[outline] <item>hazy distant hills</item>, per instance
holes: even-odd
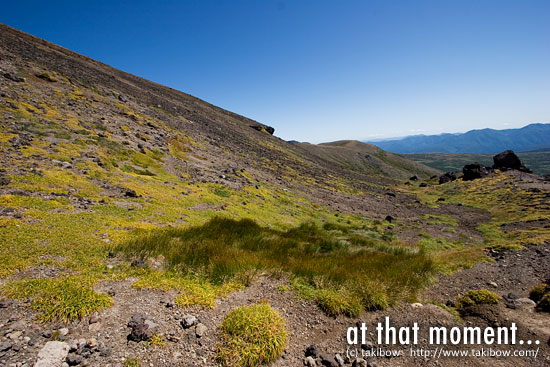
[[[508,149],[518,152],[523,152],[546,151],[550,150],[550,124],[542,124],[538,123],[529,125],[519,129],[496,130],[492,129],[472,130],[462,134],[421,135],[411,136],[399,139],[374,142],[369,142],[389,152],[398,153],[480,153],[495,154]]]

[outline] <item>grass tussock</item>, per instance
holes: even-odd
[[[250,281],[250,275],[261,272],[282,271],[291,275],[294,287],[303,297],[314,299],[329,314],[357,315],[362,309],[382,309],[398,300],[412,297],[418,289],[426,283],[435,269],[433,261],[423,250],[404,245],[390,238],[371,238],[361,234],[323,229],[311,223],[304,224],[286,231],[282,231],[265,228],[248,219],[237,220],[215,217],[204,225],[180,229],[174,228],[142,232],[116,248],[130,258],[147,258],[162,255],[170,272],[181,275],[172,287],[183,291],[181,297],[186,297],[185,305],[193,304],[202,293],[183,283],[200,284],[200,288],[213,290],[205,299],[212,301],[221,287],[226,290],[235,289],[236,285],[246,286]],[[163,280],[157,279],[150,284],[162,284]]]
[[[499,295],[493,292],[486,289],[481,289],[479,290],[470,290],[466,292],[457,299],[455,305],[456,309],[460,312],[464,312],[467,308],[475,305],[488,304],[498,304],[502,298]]]
[[[545,294],[542,298],[538,303],[536,307],[537,310],[541,312],[550,312],[550,293]]]
[[[550,285],[543,283],[533,287],[530,291],[529,296],[529,298],[535,302],[539,302],[546,294],[550,293]]]
[[[0,291],[3,296],[14,299],[30,299],[30,303],[33,310],[37,312],[39,320],[43,322],[60,321],[67,322],[78,319],[112,305],[112,300],[110,296],[95,292],[85,280],[72,277],[67,278],[53,279],[31,279],[10,283],[4,286]]]
[[[270,363],[279,357],[283,351],[287,340],[287,333],[284,319],[267,302],[235,308],[227,315],[219,328],[225,343],[217,349],[217,361],[223,366],[250,367]]]
[[[142,366],[142,365],[139,359],[135,358],[129,358],[123,362],[123,366],[126,367],[138,367]]]

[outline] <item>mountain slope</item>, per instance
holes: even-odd
[[[432,135],[428,136],[422,135],[406,137],[402,139],[377,142],[371,143],[381,148],[394,153],[478,153],[495,154],[508,149],[518,152],[533,151],[547,148],[550,143],[550,124],[531,124],[519,129],[494,130],[492,129],[472,130],[462,134],[450,134]]]
[[[18,92],[13,88],[4,92],[2,112],[27,119],[34,129],[32,133],[44,134],[44,123],[56,124],[56,128],[72,135],[62,143],[82,139],[78,132],[85,132],[87,139],[98,138],[97,132],[104,131],[106,135],[100,139],[137,152],[157,150],[169,155],[162,163],[169,171],[184,171],[194,179],[220,183],[220,175],[229,169],[245,167],[261,177],[262,181],[279,184],[282,177],[288,178],[286,185],[298,175],[307,175],[329,187],[336,187],[335,180],[325,173],[330,172],[339,178],[347,177],[358,182],[383,183],[392,181],[394,177],[381,175],[378,168],[349,172],[343,166],[327,166],[314,155],[269,134],[270,128],[257,122],[214,106],[191,96],[120,71],[60,47],[2,25],[2,63],[0,67],[5,73],[26,78],[26,83],[7,82],[26,89],[27,95]],[[172,154],[181,143],[185,145],[187,159],[179,160]],[[423,170],[411,161],[411,169],[405,165],[396,168],[396,172]],[[4,127],[4,131],[15,135],[19,127]],[[40,74],[51,75],[55,81],[49,81]],[[247,180],[237,180],[232,184],[242,185]],[[74,121],[70,127],[66,121]],[[405,177],[404,172],[396,177]]]

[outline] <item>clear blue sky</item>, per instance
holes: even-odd
[[[460,0],[304,1],[206,1],[30,1],[3,1],[0,21],[126,71],[186,92],[222,107],[274,126],[277,135],[285,139],[316,142],[344,139],[367,139],[423,133],[458,132],[476,128],[512,128],[535,122],[550,122],[550,1]]]

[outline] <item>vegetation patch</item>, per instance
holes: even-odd
[[[539,302],[546,294],[550,293],[550,286],[547,284],[543,283],[533,287],[530,291],[529,296],[529,298],[535,302]]]
[[[435,270],[434,262],[425,251],[414,246],[409,246],[393,239],[373,239],[354,232],[344,237],[341,233],[325,230],[312,223],[307,223],[285,231],[276,230],[262,227],[250,219],[237,220],[219,217],[215,217],[202,226],[162,229],[138,233],[131,239],[117,246],[116,250],[124,253],[129,259],[136,258],[145,259],[162,255],[171,274],[176,274],[173,288],[186,290],[181,297],[191,297],[181,304],[191,304],[204,294],[204,290],[193,291],[191,284],[205,284],[202,288],[213,290],[203,300],[210,299],[218,293],[217,286],[224,290],[235,289],[235,285],[246,286],[249,273],[280,271],[288,272],[293,279],[293,287],[304,297],[314,299],[329,314],[357,315],[362,309],[382,309],[398,300],[413,296],[417,290],[427,283]],[[144,281],[162,287],[163,280]],[[184,283],[195,278],[195,283]]]
[[[14,299],[30,299],[31,307],[38,312],[38,316],[41,322],[59,321],[68,322],[89,315],[95,311],[99,311],[106,307],[111,306],[112,300],[110,296],[96,292],[91,288],[88,280],[76,277],[67,277],[69,278],[49,279],[32,279],[11,283],[7,286],[3,286],[0,291],[3,296]]]
[[[465,293],[459,297],[456,301],[455,306],[457,310],[461,313],[466,312],[467,308],[471,307],[475,305],[490,304],[498,304],[502,298],[499,295],[493,292],[486,289],[481,289],[479,290],[470,290]]]
[[[550,312],[550,293],[547,293],[538,303],[536,307],[537,310],[541,312]]]
[[[130,359],[126,359],[123,363],[123,366],[126,367],[140,367],[141,365],[141,363],[139,359],[135,358],[128,358]]]
[[[56,79],[48,73],[47,72],[43,72],[36,75],[39,78],[45,80],[49,82],[56,82]]]
[[[284,350],[287,339],[287,333],[284,319],[267,302],[244,306],[232,310],[225,318],[220,326],[220,330],[225,342],[217,350],[217,360],[222,366],[251,367],[269,363],[277,359]]]

